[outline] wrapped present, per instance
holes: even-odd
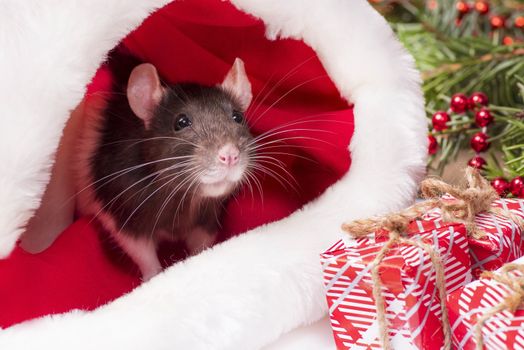
[[[473,282],[449,295],[447,302],[454,344],[457,349],[473,350],[477,349],[500,350],[507,349],[524,350],[524,257],[503,267],[495,272],[485,272],[482,278]]]
[[[524,199],[501,199],[489,183],[477,172],[470,168],[466,172],[468,186],[464,189],[450,185],[435,179],[427,179],[422,182],[421,189],[424,196],[431,199],[437,209],[427,213],[426,218],[430,220],[440,220],[463,223],[468,229],[470,250],[472,262],[473,276],[478,277],[483,270],[493,270],[524,255],[524,240],[522,236],[524,225]]]
[[[493,202],[492,206],[495,210],[498,208],[513,213],[511,218],[498,211],[496,213],[486,212],[476,214],[474,219],[475,227],[480,234],[477,236],[469,236],[470,253],[472,262],[472,269],[474,277],[478,278],[484,269],[490,271],[498,268],[507,263],[524,256],[524,238],[522,235],[523,230],[520,223],[515,220],[515,216],[524,219],[524,200],[513,198],[511,199],[499,199]],[[430,221],[442,222],[442,216],[441,210],[437,208],[428,212],[423,218]],[[411,231],[415,232],[419,228],[414,227]],[[450,198],[446,200],[454,200]]]
[[[337,349],[369,349],[373,348],[416,349],[433,349],[450,348],[451,338],[445,305],[445,294],[457,289],[471,281],[469,251],[467,235],[464,225],[455,223],[441,224],[428,221],[408,224],[409,220],[419,215],[423,211],[419,205],[416,215],[393,215],[360,229],[361,233],[356,232],[360,221],[343,227],[358,237],[373,231],[376,235],[351,241],[348,245],[342,240],[321,255],[330,316]],[[421,226],[426,230],[413,236],[401,233],[416,229]]]
[[[478,277],[483,270],[491,271],[499,268],[503,265],[516,259],[524,256],[524,237],[522,237],[522,226],[513,219],[503,214],[482,213],[477,215],[475,220],[476,226],[485,232],[485,236],[480,238],[470,237],[470,253],[472,260],[472,267],[474,276]],[[524,218],[524,200],[520,199],[501,199],[494,202],[492,206],[495,208],[501,208],[512,213],[516,216]]]

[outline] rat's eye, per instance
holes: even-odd
[[[233,120],[237,123],[242,123],[244,118],[242,114],[243,113],[237,112],[239,111],[234,111],[232,115]]]
[[[175,131],[178,131],[182,129],[192,125],[192,122],[187,115],[183,114],[181,114],[177,116],[175,123]]]

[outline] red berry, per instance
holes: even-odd
[[[515,40],[510,36],[504,36],[502,41],[503,45],[509,46],[514,44],[515,42]]]
[[[437,111],[437,112],[433,114],[432,119],[433,128],[437,131],[441,131],[446,129],[448,128],[447,124],[450,120],[449,114],[443,111]]]
[[[477,106],[486,106],[490,103],[488,97],[485,93],[481,92],[473,92],[469,98],[470,106],[470,108]]]
[[[510,191],[515,197],[519,197],[524,198],[524,178],[520,176],[518,176],[513,179],[510,183],[510,188],[509,186]]]
[[[474,134],[470,142],[471,147],[478,153],[481,152],[486,151],[489,147],[490,143],[488,141],[488,135],[482,132],[477,132],[479,133]]]
[[[482,169],[487,163],[485,159],[478,155],[469,160],[468,165],[475,168],[480,169]]]
[[[503,16],[499,15],[495,15],[490,18],[490,23],[492,28],[495,29],[499,29],[505,27],[505,19]]]
[[[520,28],[524,28],[524,16],[519,16],[515,18],[514,23],[515,27]]]
[[[484,108],[483,108],[476,112],[475,117],[475,122],[478,127],[484,127],[488,125],[493,121],[493,117],[488,109]]]
[[[469,4],[465,1],[458,1],[456,4],[456,8],[459,14],[459,15],[463,15],[467,14],[470,10],[470,8]]]
[[[491,182],[492,187],[496,190],[499,195],[499,196],[503,196],[508,193],[509,188],[509,184],[505,179],[501,177],[494,178]]]
[[[468,103],[468,99],[466,95],[461,93],[459,93],[452,96],[450,104],[450,107],[452,111],[459,114],[465,112],[469,107]]]
[[[437,152],[438,148],[438,142],[436,138],[432,135],[429,135],[428,138],[428,154],[431,155],[435,154]]]
[[[490,8],[489,9],[489,4],[485,1],[477,1],[474,6],[476,11],[480,14],[482,14],[483,15],[488,13]]]

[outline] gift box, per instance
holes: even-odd
[[[518,286],[517,291],[513,290],[508,284],[499,282],[496,278],[481,278],[450,294],[447,299],[448,312],[453,336],[453,344],[457,349],[472,350],[480,348],[481,344],[477,344],[476,333],[479,326],[485,349],[491,350],[507,349],[524,350],[524,305],[520,304],[520,307],[513,312],[504,307],[498,312],[498,306],[507,304],[506,298],[511,297],[511,301],[522,302],[524,290],[522,285]],[[517,271],[506,272],[514,278],[521,278],[520,283],[524,282],[524,273]],[[503,268],[494,272],[495,277],[504,273]],[[524,265],[524,257],[513,262]],[[486,317],[484,324],[477,325]]]
[[[441,349],[444,343],[441,302],[436,284],[436,269],[427,250],[426,250],[403,239],[392,245],[379,265],[381,291],[384,298],[385,314],[388,325],[387,333],[393,349]],[[371,237],[354,240],[341,240],[321,255],[330,317],[337,349],[369,349],[382,347],[381,335],[378,313],[379,306],[373,295],[372,263],[388,241],[388,233],[382,230]],[[439,221],[427,221],[411,223],[408,233],[418,227],[426,230],[408,238],[417,242],[428,244],[440,255],[444,272],[444,288],[448,293],[456,290],[471,281],[469,250],[466,228],[462,225],[454,223],[441,224]]]
[[[478,278],[481,272],[485,270],[491,271],[499,268],[506,263],[510,262],[520,257],[524,256],[524,240],[522,236],[522,230],[517,223],[503,213],[507,211],[524,219],[524,200],[520,199],[498,199],[491,204],[493,209],[499,208],[503,210],[501,213],[486,212],[480,213],[475,216],[475,225],[477,229],[484,233],[484,237],[477,238],[470,235],[469,240],[470,252],[472,263],[472,270],[474,277]],[[442,217],[440,209],[430,210],[425,217],[425,219],[437,221],[441,221]],[[453,201],[453,197],[443,197],[447,201]]]
[[[499,268],[504,264],[516,260],[524,255],[524,241],[522,235],[522,228],[517,225],[513,220],[502,214],[484,213],[477,214],[476,223],[477,227],[486,233],[485,237],[478,239],[471,237],[469,241],[473,273],[477,278],[483,270],[491,271]],[[498,199],[491,206],[502,209],[508,211],[524,219],[524,200],[520,199]]]

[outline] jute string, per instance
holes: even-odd
[[[511,290],[511,294],[507,297],[499,304],[493,307],[483,314],[477,321],[475,328],[476,350],[482,350],[484,347],[484,340],[482,334],[482,329],[486,321],[488,320],[496,314],[504,310],[507,310],[514,313],[524,301],[524,265],[514,264],[506,264],[499,273],[494,273],[490,271],[486,271],[482,273],[481,277],[490,278],[498,282],[507,286]],[[513,271],[520,271],[522,276],[516,276],[509,273]]]
[[[466,188],[462,188],[448,184],[438,179],[432,178],[425,179],[421,184],[421,190],[423,197],[431,200],[441,209],[443,221],[456,222],[464,224],[470,236],[476,239],[481,238],[485,236],[485,232],[478,228],[475,222],[475,216],[479,213],[484,212],[488,212],[506,217],[522,228],[524,227],[524,220],[510,211],[505,209],[492,207],[492,203],[499,198],[498,194],[486,179],[474,168],[468,167],[465,172],[467,184]],[[447,193],[451,195],[455,198],[451,200],[441,200],[440,197]]]
[[[342,228],[356,238],[366,237],[369,233],[382,228],[389,232],[389,239],[380,250],[372,262],[371,276],[373,283],[373,288],[372,292],[376,303],[379,329],[379,339],[383,348],[387,350],[391,349],[391,345],[388,333],[389,326],[386,316],[386,307],[385,300],[382,293],[382,284],[379,272],[379,266],[391,248],[396,244],[406,244],[421,248],[428,253],[436,273],[436,279],[435,284],[438,290],[442,312],[442,320],[445,342],[445,349],[451,349],[451,332],[448,319],[448,314],[446,304],[444,269],[438,252],[434,249],[432,245],[426,244],[409,237],[405,233],[408,225],[412,221],[418,218],[426,212],[434,204],[428,202],[424,202],[398,213],[394,213],[384,217],[372,219],[361,220],[357,220],[350,223],[343,224]]]
[[[466,172],[467,188],[462,188],[450,185],[438,179],[428,178],[422,182],[421,189],[423,196],[429,200],[417,204],[400,212],[381,217],[353,221],[342,225],[342,229],[347,232],[354,238],[362,238],[380,229],[386,229],[389,233],[389,239],[380,250],[372,263],[371,273],[373,284],[373,295],[377,305],[377,317],[379,325],[380,341],[384,349],[391,349],[390,340],[388,334],[388,322],[386,316],[386,307],[384,298],[382,294],[382,285],[379,273],[379,266],[391,248],[396,244],[405,244],[419,247],[428,253],[436,272],[436,279],[435,284],[438,289],[442,311],[442,321],[444,336],[444,349],[451,349],[451,334],[446,303],[446,296],[444,274],[444,268],[439,254],[432,246],[409,237],[405,233],[410,222],[420,217],[429,210],[437,207],[441,209],[443,221],[463,223],[469,235],[477,239],[484,237],[485,233],[475,225],[475,216],[481,212],[489,212],[507,217],[519,226],[524,229],[524,220],[518,216],[505,209],[491,207],[492,203],[500,197],[487,180],[483,178],[475,168],[467,167]],[[441,196],[447,193],[455,198],[451,200],[442,200]]]

